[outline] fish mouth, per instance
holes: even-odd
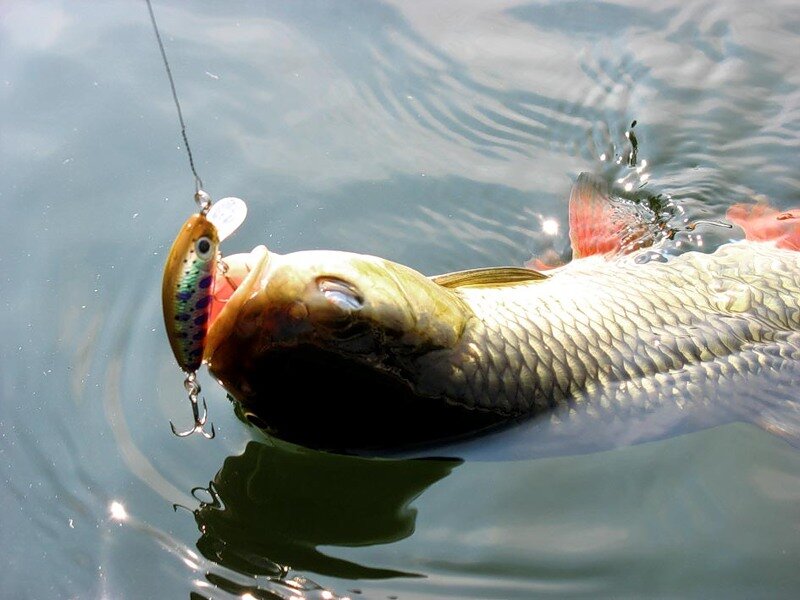
[[[254,286],[265,266],[269,261],[269,251],[261,244],[248,253],[234,254],[220,259],[222,271],[215,279],[209,316],[209,338],[213,337],[213,331],[222,327],[225,322],[235,317],[236,307],[250,296],[249,292]]]

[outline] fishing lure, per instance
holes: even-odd
[[[184,385],[189,395],[194,417],[194,427],[181,433],[170,423],[174,434],[184,437],[198,431],[210,440],[215,434],[212,423],[210,434],[203,429],[207,419],[207,406],[203,397],[203,412],[200,416],[198,397],[201,389],[197,379],[197,370],[201,366],[213,299],[214,281],[220,270],[221,261],[218,248],[220,243],[241,225],[246,215],[246,204],[238,198],[224,198],[213,205],[210,196],[202,190],[202,182],[196,170],[173,77],[150,0],[146,0],[149,15],[169,82],[181,129],[181,134],[195,181],[195,200],[200,210],[186,221],[172,245],[165,266],[162,283],[162,302],[166,331],[171,348],[180,368],[187,373]]]
[[[203,411],[201,416],[198,400],[200,388],[195,375],[202,362],[212,302],[215,278],[222,274],[223,269],[219,251],[220,242],[236,230],[246,217],[246,205],[241,199],[231,197],[225,198],[212,205],[210,196],[200,189],[194,196],[200,208],[199,212],[189,217],[180,230],[170,250],[164,269],[162,284],[162,307],[167,336],[173,353],[180,368],[187,373],[184,385],[189,395],[194,417],[194,427],[180,433],[171,422],[173,432],[182,438],[198,431],[210,440],[215,434],[212,423],[210,434],[203,429],[207,419],[207,406],[203,397]]]
[[[213,282],[218,264],[219,237],[216,228],[206,217],[208,208],[201,208],[200,212],[189,217],[181,229],[172,246],[165,265],[162,286],[162,303],[166,329],[171,348],[180,367],[187,372],[195,372],[202,363],[202,353],[213,290]]]

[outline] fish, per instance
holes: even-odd
[[[603,179],[583,172],[573,185],[568,206],[573,260],[553,269],[508,266],[427,276],[410,267],[375,256],[337,251],[302,251],[281,255],[259,245],[252,252],[223,257],[228,269],[214,290],[215,318],[210,322],[203,358],[213,376],[225,387],[241,416],[271,435],[314,448],[347,452],[454,445],[477,438],[494,439],[503,444],[513,430],[515,444],[548,453],[585,452],[643,442],[736,421],[750,422],[791,442],[800,436],[800,406],[796,391],[800,375],[800,211],[780,211],[760,205],[734,205],[727,218],[746,233],[710,253],[693,251],[671,256],[656,251],[658,239],[613,197]]]

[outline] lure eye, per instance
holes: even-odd
[[[198,257],[202,260],[206,261],[210,259],[213,255],[213,245],[209,237],[203,236],[198,239],[195,243],[195,251]]]

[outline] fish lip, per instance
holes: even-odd
[[[204,361],[210,365],[214,351],[233,325],[239,309],[252,295],[258,289],[262,275],[269,263],[271,254],[264,245],[259,245],[249,253],[237,254],[221,259],[228,267],[228,271],[246,269],[248,273],[237,286],[209,327],[206,342],[204,354]]]

